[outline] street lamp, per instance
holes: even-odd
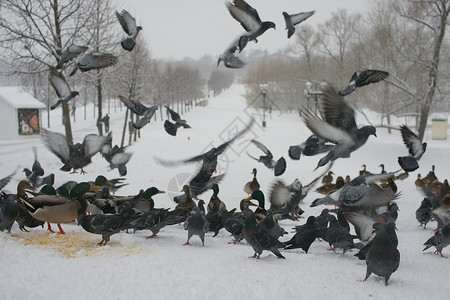
[[[319,91],[317,91],[317,82],[315,82],[315,90],[312,90],[312,83],[309,81],[307,81],[305,85],[306,85],[306,89],[304,91],[307,101],[307,105],[308,109],[310,108],[309,104],[309,100],[312,95],[314,97],[315,107],[315,112],[317,115],[318,105],[318,96],[323,94],[323,92]],[[327,85],[325,81],[322,81],[320,84],[322,90]]]
[[[265,83],[261,83],[259,86],[261,90],[261,93],[263,97],[263,118],[262,125],[265,129],[266,125],[265,113],[266,111],[266,96],[267,92],[268,84]]]
[[[307,81],[306,84],[306,89],[304,89],[304,93],[307,101],[307,106],[308,110],[310,109],[310,105],[309,102],[311,95],[311,93],[310,95],[312,85],[310,81]]]

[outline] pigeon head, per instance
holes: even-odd
[[[137,26],[136,28],[137,32],[141,31],[143,28],[141,26]]]
[[[275,23],[274,23],[270,21],[265,21],[267,22],[263,22],[263,27],[267,29],[265,30],[272,28],[274,28],[276,31],[276,27]]]
[[[82,157],[83,155],[83,147],[81,143],[78,143],[74,145],[73,150],[73,156],[76,157]]]
[[[27,168],[24,168],[22,172],[25,172],[25,174],[27,177],[31,175],[32,172]]]
[[[364,126],[358,130],[361,135],[363,136],[367,136],[374,135],[376,137],[377,137],[376,132],[376,128],[372,126]]]
[[[79,92],[77,91],[72,91],[71,94],[72,98],[79,95]]]

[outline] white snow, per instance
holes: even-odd
[[[300,250],[281,251],[286,259],[279,259],[269,252],[264,252],[259,260],[247,258],[253,254],[251,247],[244,242],[237,245],[228,244],[231,239],[224,229],[214,238],[208,232],[204,248],[196,235],[191,240],[192,246],[181,246],[187,240],[187,233],[180,224],[163,228],[156,239],[145,239],[151,232],[143,231],[132,234],[121,233],[112,236],[107,246],[99,247],[100,236],[88,233],[75,224],[62,224],[67,235],[51,234],[41,228],[31,229],[31,233],[21,233],[16,223],[11,234],[0,232],[0,288],[3,299],[195,299],[287,299],[292,298],[315,299],[448,299],[450,288],[448,284],[450,261],[433,254],[434,248],[423,252],[423,243],[434,234],[435,222],[430,223],[426,230],[419,228],[414,214],[423,197],[413,184],[418,172],[426,175],[434,163],[438,179],[448,178],[450,140],[427,140],[428,148],[420,163],[420,169],[405,180],[397,183],[402,195],[397,201],[400,209],[397,225],[401,260],[399,269],[393,274],[386,288],[383,279],[373,275],[365,282],[359,282],[365,277],[366,263],[353,256],[355,250],[337,254],[327,251],[328,243],[315,241],[307,254]],[[206,107],[198,107],[182,116],[193,128],[188,130],[180,129],[176,137],[168,136],[160,121],[150,123],[141,130],[141,138],[129,148],[134,154],[128,165],[127,185],[118,194],[137,194],[140,189],[155,186],[170,193],[155,196],[156,207],[174,208],[176,204],[168,198],[178,193],[189,175],[196,171],[197,165],[187,164],[171,168],[156,165],[153,157],[169,160],[185,159],[199,154],[222,143],[249,121],[249,115],[257,115],[256,122],[251,131],[232,145],[219,161],[218,175],[226,171],[226,178],[221,182],[219,196],[230,209],[238,206],[240,200],[248,196],[243,192],[243,185],[252,179],[251,171],[255,166],[258,170],[258,179],[266,196],[266,207],[271,184],[274,180],[273,173],[262,165],[251,160],[244,151],[260,156],[259,150],[248,144],[249,139],[256,138],[267,146],[278,160],[281,155],[287,159],[288,168],[281,178],[287,185],[298,177],[305,185],[323,172],[323,168],[313,172],[320,157],[302,157],[300,161],[292,161],[287,154],[288,146],[303,142],[310,134],[297,113],[284,114],[274,111],[267,115],[267,128],[263,129],[258,114],[252,109],[248,109],[243,96],[244,86],[236,85],[210,101]],[[63,164],[44,147],[39,139],[29,140],[0,141],[0,178],[19,168],[15,178],[5,189],[12,190],[24,176],[21,169],[33,165],[32,145],[38,146],[38,157],[47,173],[55,172],[57,186],[68,180],[88,181],[103,173],[109,178],[118,177],[118,171],[106,172],[107,164],[98,154],[85,169],[88,175],[72,175],[58,170]],[[332,170],[339,175],[355,177],[365,163],[369,171],[379,172],[378,164],[384,163],[388,171],[398,170],[397,157],[408,153],[397,130],[389,135],[385,129],[378,129],[378,138],[370,137],[366,145],[352,154],[352,158],[336,160]],[[88,121],[82,121],[83,108],[77,108],[77,122],[73,124],[75,141],[80,141],[87,133],[96,133],[95,122],[90,107]],[[114,142],[119,144],[125,111],[110,114]],[[324,207],[309,208],[309,204],[321,194],[311,192],[301,205],[305,216],[318,215]],[[60,111],[51,111],[52,131],[63,132]],[[305,223],[304,218],[298,222],[282,220],[281,224],[289,233],[293,226]],[[208,202],[212,192],[208,191],[200,197]],[[450,256],[450,247],[443,250],[445,256]],[[365,124],[364,118],[358,116],[358,123]],[[287,240],[294,234],[290,234],[279,240]]]
[[[13,87],[7,86],[9,87],[0,87],[0,101],[6,102],[10,106],[16,108],[45,108],[45,105],[32,96],[30,93],[23,91],[20,87],[12,86]]]

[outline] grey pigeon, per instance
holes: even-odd
[[[284,17],[286,25],[286,30],[288,30],[287,37],[290,38],[295,32],[295,28],[294,26],[304,21],[315,13],[315,11],[310,11],[308,12],[303,12],[295,14],[291,14],[291,15],[285,12],[282,13]]]
[[[323,204],[332,204],[339,205],[339,207],[345,211],[374,208],[386,205],[393,200],[397,198],[400,195],[384,189],[377,184],[380,180],[392,177],[395,173],[387,173],[385,174],[365,175],[361,175],[355,178],[342,188],[322,198],[317,199],[312,202],[310,206],[312,207]]]
[[[143,28],[140,26],[136,26],[136,22],[135,18],[130,15],[126,10],[122,10],[120,13],[116,10],[115,14],[123,29],[126,33],[128,35],[126,39],[121,42],[121,44],[122,48],[128,51],[132,51],[135,45],[135,41],[137,36],[139,32]]]
[[[328,229],[326,233],[326,241],[330,244],[330,248],[334,253],[337,248],[343,249],[343,254],[350,249],[355,248],[355,245],[353,241],[353,237],[347,229],[341,226],[335,216],[329,214],[329,220],[330,224]]]
[[[168,209],[153,209],[142,214],[136,219],[130,222],[130,226],[131,224],[135,230],[144,230],[144,229],[152,231],[152,235],[148,236],[147,239],[156,237],[160,230],[166,226],[171,225],[178,224],[184,220],[184,217],[176,215],[176,211],[168,211]]]
[[[327,141],[318,137],[314,135],[308,137],[306,141],[298,145],[290,146],[288,153],[290,158],[295,160],[299,160],[302,154],[306,156],[312,156],[326,152],[328,152],[334,145],[327,143]]]
[[[89,48],[84,46],[70,45],[63,51],[60,59],[57,66],[56,67],[57,69],[61,69],[65,63],[70,61],[74,59],[87,50]]]
[[[224,226],[222,218],[219,213],[219,208],[220,202],[216,201],[214,201],[212,207],[205,216],[209,224],[209,229],[207,230],[214,232],[213,238],[214,237],[215,237]],[[221,209],[225,209],[227,208],[223,208]],[[209,204],[208,207],[209,209]]]
[[[19,214],[17,218],[16,217],[16,222],[17,222],[21,231],[28,232],[27,228],[25,227],[34,228],[40,226],[43,228],[45,223],[44,221],[38,220],[30,215],[26,208],[24,203],[19,203]]]
[[[128,228],[128,222],[130,221],[130,217],[121,215],[99,214],[95,214],[91,215],[81,215],[77,217],[78,224],[82,226],[86,231],[95,234],[102,234],[102,241],[97,244],[102,246],[106,245],[112,235]]]
[[[399,164],[405,172],[412,172],[419,168],[418,162],[426,150],[427,144],[426,142],[422,143],[422,142],[415,133],[414,133],[405,125],[401,125],[400,129],[402,136],[403,141],[409,152],[409,156],[398,157],[398,162]]]
[[[433,209],[431,200],[429,198],[425,197],[422,201],[420,206],[416,211],[416,218],[418,222],[419,222],[421,227],[423,226],[425,230],[426,228],[427,223],[431,221],[432,217],[432,211]]]
[[[51,68],[49,76],[49,80],[51,85],[54,89],[56,93],[59,98],[57,102],[53,105],[51,106],[51,110],[53,110],[58,106],[61,104],[67,104],[70,100],[79,95],[79,91],[72,91],[69,86],[63,75],[55,69]]]
[[[388,238],[396,248],[398,245],[398,238],[396,232],[395,223],[382,224],[378,223],[374,223],[373,226],[374,235],[370,241],[357,253],[353,256],[359,257],[357,258],[361,260],[366,260],[367,253],[371,246],[374,244],[375,240],[373,237],[375,237],[375,231],[379,229],[382,225],[383,226]]]
[[[9,195],[3,203],[1,204],[0,209],[0,231],[2,231],[6,230],[11,233],[12,224],[13,225],[19,215],[19,210],[20,210],[16,195]]]
[[[191,245],[189,241],[192,236],[197,234],[200,238],[202,242],[202,246],[205,246],[204,241],[205,234],[209,231],[208,230],[209,225],[207,220],[206,217],[201,214],[200,209],[197,205],[193,209],[194,213],[186,219],[185,223],[184,224],[184,229],[188,231],[188,237],[187,241],[184,245]]]
[[[279,158],[276,162],[273,158],[273,155],[268,148],[261,143],[255,140],[251,140],[252,143],[261,150],[262,150],[265,155],[259,156],[259,158],[252,157],[247,151],[247,155],[257,161],[262,163],[268,168],[272,170],[274,170],[274,174],[275,176],[279,176],[283,174],[285,172],[286,168],[286,162],[284,158],[283,157]]]
[[[230,212],[225,209],[221,209],[220,211],[219,209],[219,215],[221,216],[225,230],[227,231],[233,236],[234,240],[232,243],[235,244],[241,241],[244,237],[242,230],[244,226],[245,222],[243,217],[239,216],[234,216],[233,213],[235,209],[231,210]]]
[[[225,49],[223,53],[219,56],[217,63],[217,68],[222,60],[224,64],[227,68],[237,69],[243,67],[247,64],[239,58],[240,57],[235,56],[235,53],[238,49],[239,43],[239,39],[236,39],[230,46]]]
[[[319,161],[317,168],[323,166],[329,162],[341,158],[349,158],[352,152],[358,149],[365,144],[370,135],[376,136],[376,128],[372,126],[365,126],[358,128],[355,121],[355,111],[345,102],[343,98],[336,93],[335,89],[331,87],[327,87],[323,93],[323,97],[319,100],[320,110],[323,120],[319,118],[307,109],[302,110],[306,126],[318,137],[336,144],[328,153],[328,154]]]
[[[249,41],[253,41],[258,42],[257,38],[270,28],[276,28],[275,23],[268,21],[262,22],[256,9],[252,7],[243,0],[233,0],[233,3],[229,2],[226,2],[226,6],[234,19],[238,21],[247,33],[241,36],[239,40],[239,51],[241,52],[245,47]]]
[[[155,112],[158,108],[156,105],[148,107],[144,105],[137,101],[129,99],[123,96],[119,95],[119,98],[124,104],[126,106],[135,114],[141,116],[141,117],[138,122],[134,123],[133,126],[136,129],[140,129],[148,123],[150,122]]]
[[[389,73],[385,71],[367,69],[362,71],[357,71],[353,74],[349,83],[347,87],[339,92],[339,96],[345,96],[351,93],[358,87],[366,86],[366,85],[384,80],[389,76]]]
[[[133,155],[130,153],[125,152],[125,151],[127,147],[120,147],[117,145],[111,148],[111,147],[112,146],[108,145],[101,150],[102,155],[109,164],[110,169],[112,170],[116,168],[118,169],[120,176],[126,176],[127,174],[127,169],[126,165]]]
[[[372,273],[385,278],[385,285],[388,286],[388,281],[391,275],[398,269],[400,261],[400,253],[397,249],[397,247],[392,240],[388,235],[384,226],[380,226],[377,230],[374,238],[374,242],[367,252],[366,258],[366,262],[367,266],[366,275],[364,280],[365,282]]]
[[[91,158],[102,149],[103,145],[110,143],[111,138],[111,133],[106,137],[93,134],[86,135],[82,143],[72,144],[64,135],[46,130],[42,128],[42,139],[47,148],[59,158],[64,165],[60,170],[67,172],[73,169],[72,173],[76,173],[76,169],[81,168],[81,173],[83,174],[87,173],[82,168],[91,163]]]
[[[34,147],[32,147],[35,159],[31,170],[27,169],[29,168],[24,168],[23,171],[25,174],[29,183],[30,183],[33,188],[37,188],[43,185],[53,185],[54,183],[55,177],[53,173],[48,175],[49,176],[43,177],[44,173],[45,174],[44,170],[37,159],[37,149],[34,145]]]
[[[450,245],[450,224],[449,224],[444,227],[437,230],[434,236],[427,240],[424,244],[424,246],[427,246],[422,250],[424,251],[433,246],[437,249],[436,250],[435,253],[441,255],[441,257],[446,257],[442,254],[442,250],[449,245]]]
[[[186,122],[186,120],[181,119],[180,115],[165,105],[164,107],[166,108],[170,115],[172,119],[175,123],[172,123],[168,120],[165,121],[164,124],[165,131],[169,134],[173,136],[176,136],[177,131],[179,127],[187,128],[191,128]]]
[[[83,72],[86,72],[95,69],[100,69],[112,66],[116,64],[118,60],[118,58],[112,54],[96,51],[91,51],[84,54],[78,58],[74,65],[74,69],[69,76],[73,76],[76,73],[78,69]]]
[[[278,239],[278,238],[273,236],[263,228],[257,224],[255,214],[246,206],[243,211],[243,214],[245,218],[245,224],[242,230],[245,239],[250,246],[254,249],[255,253],[251,258],[255,258],[259,259],[261,254],[265,250],[271,251],[273,253],[279,258],[285,258],[280,252],[277,248],[284,248],[284,246]]]
[[[286,248],[284,249],[293,249],[300,248],[307,253],[311,245],[317,237],[317,233],[319,232],[320,228],[314,216],[309,216],[306,223],[304,225],[297,227],[297,230],[295,234],[289,241],[285,242]]]

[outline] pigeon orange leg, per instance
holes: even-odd
[[[57,225],[60,231],[57,233],[61,234],[65,234],[65,233],[60,224],[58,222]]]
[[[152,235],[146,237],[146,239],[152,239],[157,237],[157,235],[156,234],[152,234]]]
[[[74,170],[68,174],[77,174],[78,172],[77,173],[76,169],[72,169]]]
[[[81,168],[81,170],[80,174],[84,175],[88,173],[82,169],[84,168]]]
[[[182,245],[191,245],[189,241],[187,241],[187,242]]]
[[[21,231],[26,232],[30,232],[25,228],[20,228]]]
[[[98,243],[96,244],[100,246],[105,246],[107,242],[103,240]]]
[[[48,231],[52,233],[54,233],[56,232],[52,230],[51,225],[48,221],[47,223],[48,227]]]

